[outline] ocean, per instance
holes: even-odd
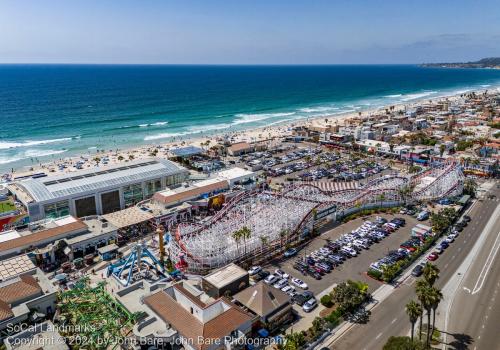
[[[72,155],[94,153],[98,149],[121,149],[137,145],[154,144],[211,133],[232,131],[282,123],[295,120],[364,110],[380,106],[413,101],[481,89],[491,89],[500,87],[500,70],[427,68],[410,65],[342,65],[320,66],[211,66],[137,65],[0,65],[0,171],[8,171]]]

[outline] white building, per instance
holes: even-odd
[[[27,209],[31,221],[35,221],[45,218],[55,218],[70,215],[77,217],[106,214],[132,206],[143,200],[151,197],[156,192],[171,186],[184,182],[189,176],[189,172],[184,168],[171,161],[160,159],[143,159],[115,165],[77,171],[72,173],[48,177],[24,180],[8,185],[9,191],[15,195],[16,199],[22,202]]]

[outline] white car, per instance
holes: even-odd
[[[357,256],[357,252],[352,248],[345,246],[340,250],[343,252],[347,254],[352,257],[356,257]]]
[[[452,232],[452,233],[448,235],[448,237],[452,237],[454,239],[458,237],[458,232]]]
[[[264,282],[267,284],[271,284],[275,283],[278,279],[278,277],[276,275],[273,274],[269,275],[269,276],[265,278]]]
[[[287,285],[281,289],[284,292],[288,294],[292,292],[295,292],[295,288],[293,286]]]
[[[274,274],[278,276],[283,279],[288,279],[290,277],[289,274],[288,274],[282,270],[278,269],[276,269]]]
[[[273,285],[274,288],[281,289],[285,287],[288,283],[288,280],[286,279],[282,279],[280,280]]]
[[[262,267],[260,266],[252,266],[248,271],[249,275],[251,276],[255,275],[261,271],[262,271]]]
[[[454,241],[455,237],[451,235],[450,235],[446,237],[445,241],[448,243],[452,243]]]
[[[308,285],[304,282],[301,280],[297,278],[292,278],[291,280],[292,284],[293,284],[298,287],[302,289],[308,289]]]

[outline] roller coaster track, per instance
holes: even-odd
[[[246,225],[247,215],[242,213],[255,202],[269,203],[269,208],[279,207],[279,201],[284,201],[305,208],[297,211],[303,213],[295,218],[296,222],[290,230],[294,235],[300,232],[305,225],[312,219],[317,211],[335,205],[338,209],[343,210],[368,204],[375,204],[385,201],[401,201],[404,190],[413,189],[408,195],[407,199],[421,201],[435,200],[447,196],[460,194],[463,188],[464,177],[460,165],[456,163],[449,163],[427,170],[414,176],[386,176],[370,181],[362,187],[351,189],[327,191],[315,185],[305,183],[289,186],[281,191],[274,192],[255,190],[247,191],[240,193],[234,197],[215,215],[209,220],[203,223],[179,223],[175,235],[175,242],[180,250],[199,266],[212,267],[229,262],[221,258],[215,263],[206,264],[206,260],[218,259],[212,253],[204,257],[191,251],[187,242],[193,239],[197,240],[198,247],[202,241],[206,231],[213,240],[214,230],[218,233],[217,228],[226,228],[225,234],[221,231],[220,235],[229,235],[228,226],[233,227],[235,231]],[[260,237],[267,234],[270,240],[267,244],[274,244],[277,236],[272,230],[277,230],[274,220],[279,213],[271,215],[267,211],[261,215],[258,211],[254,211],[260,220],[269,220],[267,233],[259,232]],[[252,249],[241,256],[237,254],[236,260],[256,252]],[[220,236],[220,241],[228,241],[228,236]]]

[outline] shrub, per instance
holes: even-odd
[[[326,307],[330,307],[333,306],[332,297],[328,294],[325,295],[320,298],[320,300],[321,304]]]
[[[373,269],[369,269],[367,273],[368,275],[369,276],[378,280],[381,280],[382,276],[382,272]]]

